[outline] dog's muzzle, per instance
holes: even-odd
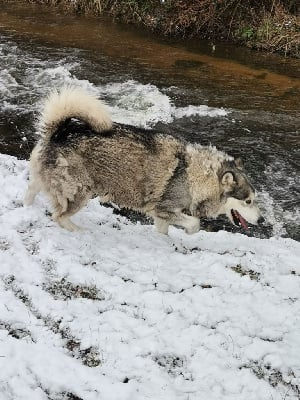
[[[237,210],[231,209],[231,214],[233,219],[234,225],[241,227],[239,226],[241,226],[246,230],[248,230],[249,229],[247,223],[247,222],[241,215]]]
[[[237,210],[231,209],[231,214],[233,221],[234,225],[241,227],[246,230],[250,230],[249,229],[247,222],[241,215]],[[257,221],[257,224],[261,224],[265,221],[264,217],[260,216]]]

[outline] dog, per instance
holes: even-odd
[[[52,218],[62,227],[70,231],[81,229],[71,221],[70,217],[84,207],[91,198],[99,196],[100,202],[112,202],[122,207],[139,211],[153,218],[155,226],[160,233],[167,234],[170,225],[184,228],[186,233],[191,234],[200,231],[200,217],[216,217],[224,213],[233,224],[248,228],[247,223],[256,225],[264,221],[255,200],[255,191],[245,174],[241,161],[213,147],[189,143],[183,140],[151,130],[142,129],[122,124],[113,123],[105,105],[94,96],[77,87],[70,86],[51,93],[47,98],[39,119],[39,132],[41,136],[31,154],[29,185],[24,201],[25,205],[31,205],[37,193],[42,192],[48,196],[52,204],[53,210]]]

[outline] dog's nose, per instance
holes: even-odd
[[[260,216],[257,222],[259,224],[263,224],[261,223],[265,222],[265,218],[261,216]]]

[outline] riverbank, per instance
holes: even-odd
[[[263,2],[255,0],[203,0],[199,1],[181,0],[149,0],[145,1],[129,0],[26,0],[31,2],[47,4],[53,6],[62,6],[67,12],[78,13],[87,13],[95,15],[108,15],[116,20],[130,24],[142,26],[150,30],[166,36],[191,37],[210,40],[213,48],[215,41],[228,41],[244,45],[254,49],[283,54],[287,56],[300,57],[300,7],[297,0],[264,0]]]

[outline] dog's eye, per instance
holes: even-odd
[[[251,204],[251,200],[249,199],[245,201],[247,205],[248,204]]]

